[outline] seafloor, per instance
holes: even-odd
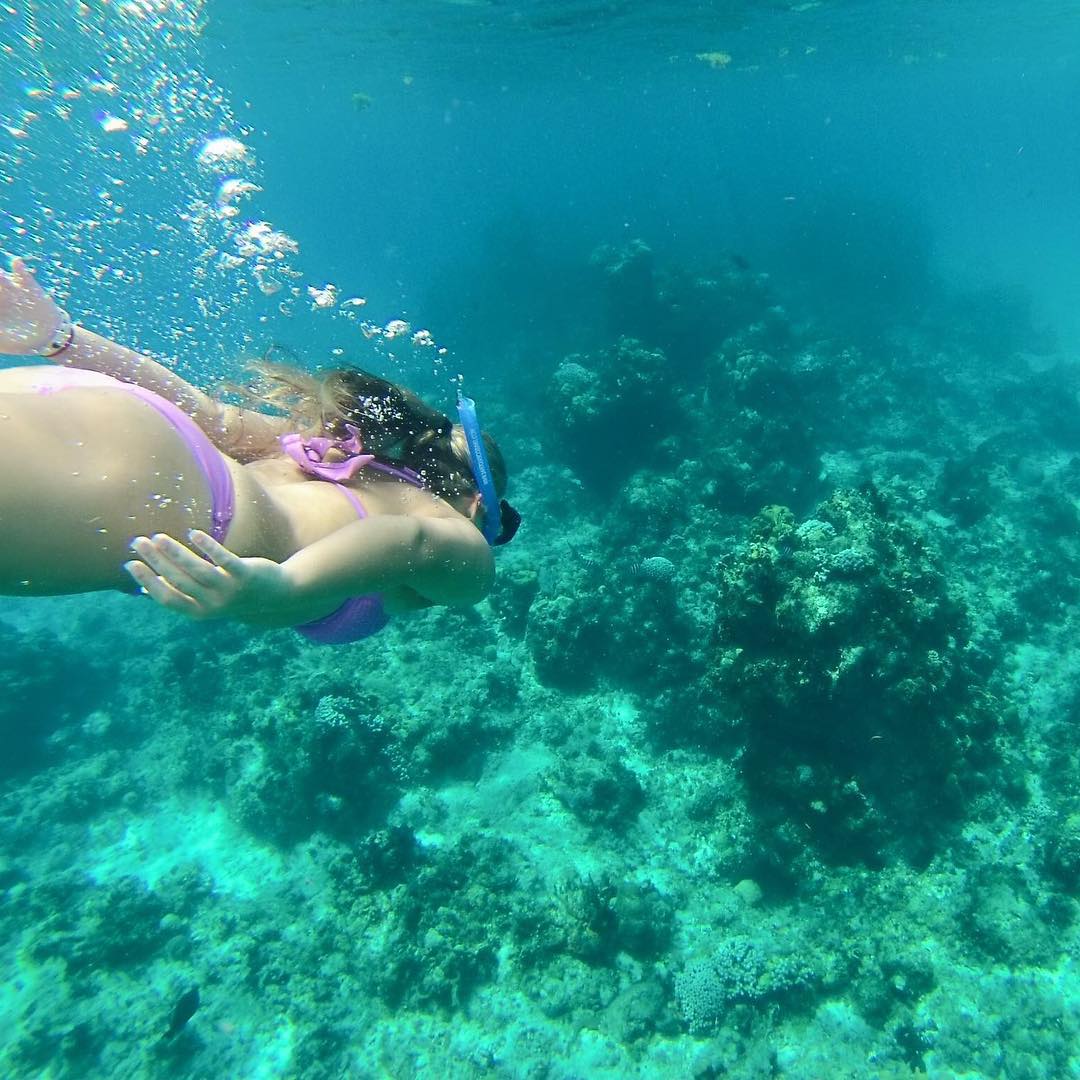
[[[318,650],[291,634],[177,621],[145,601],[114,595],[5,604],[0,639],[3,794],[0,806],[0,1074],[6,1077],[495,1077],[564,1080],[608,1077],[1055,1078],[1080,1075],[1078,669],[1080,442],[1077,368],[1057,356],[1010,297],[953,293],[865,334],[846,336],[781,308],[767,278],[736,259],[693,269],[665,266],[640,244],[594,258],[607,335],[576,354],[536,356],[528,380],[484,400],[485,419],[503,440],[526,525],[500,557],[497,588],[475,611],[424,613],[359,646]],[[163,1040],[175,1002],[197,985],[201,1006],[179,1034]]]

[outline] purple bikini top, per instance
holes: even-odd
[[[359,430],[352,425],[346,424],[348,439],[314,437],[306,440],[297,432],[279,437],[279,443],[286,454],[305,472],[319,479],[339,485],[355,507],[359,518],[366,518],[366,511],[358,496],[344,484],[363,468],[367,467],[419,487],[423,487],[422,479],[413,470],[376,461],[374,455],[363,453]],[[339,608],[319,619],[296,627],[297,632],[315,644],[326,645],[354,643],[376,633],[389,622],[380,594],[367,594],[347,599]],[[342,461],[326,463],[325,456],[331,449],[347,455]]]
[[[423,481],[415,471],[404,466],[396,466],[375,460],[375,455],[363,452],[359,431],[354,425],[346,423],[345,428],[349,435],[348,439],[333,439],[326,437],[313,437],[306,439],[299,433],[291,433],[278,437],[281,448],[304,472],[323,480],[338,484],[342,484],[351,479],[362,469],[366,467],[398,479],[417,487],[424,487]],[[346,458],[337,462],[326,462],[325,458],[330,449],[344,454]]]
[[[295,461],[304,472],[334,483],[342,483],[352,478],[360,470],[374,461],[374,455],[363,453],[359,430],[353,425],[345,424],[350,438],[342,440],[325,437],[313,437],[305,440],[299,432],[279,436],[279,443],[286,454]],[[347,455],[343,461],[326,463],[325,456],[331,450],[337,450]]]

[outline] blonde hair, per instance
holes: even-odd
[[[418,474],[427,489],[445,498],[475,494],[476,488],[467,441],[462,428],[405,387],[356,368],[332,369],[314,374],[270,358],[281,347],[272,347],[263,358],[248,365],[252,378],[247,384],[230,386],[229,391],[254,404],[266,406],[289,417],[303,435],[347,438],[347,423],[358,428],[363,449],[390,463],[405,466]],[[507,486],[506,464],[497,443],[484,431],[483,439],[497,493],[501,499]]]

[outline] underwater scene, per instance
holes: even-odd
[[[0,1077],[63,1079],[111,1077],[585,1080],[714,1078],[1047,1080],[1080,1076],[1080,68],[1080,8],[1053,0],[633,0],[0,0],[0,248],[16,313],[58,313],[39,341],[0,360],[0,810]],[[115,542],[146,560],[124,577],[117,554],[97,584],[67,568],[65,509],[90,489],[40,463],[95,462],[94,417],[116,469],[146,470],[138,423],[166,423],[116,388],[3,393],[38,365],[81,366],[91,338],[168,386],[197,387],[204,409],[236,407],[253,360],[314,374],[355,367],[418,394],[447,440],[463,394],[505,458],[507,499],[470,442],[465,487],[442,490],[394,460],[399,487],[435,518],[377,513],[355,522],[338,469],[359,455],[256,458],[207,428],[240,492],[232,533],[193,544],[213,584],[248,566],[271,576],[300,556],[245,539],[244,475],[287,475],[359,545],[400,521],[460,538],[433,586],[412,563],[383,590],[377,633],[330,645],[308,632],[340,598],[293,620],[189,604],[136,523]],[[295,407],[288,394],[247,412],[268,428]],[[92,500],[80,521],[111,544]],[[138,490],[168,515],[168,491]],[[43,567],[35,587],[13,552]],[[468,563],[481,584],[453,593]]]

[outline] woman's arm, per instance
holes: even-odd
[[[277,450],[277,436],[286,432],[286,420],[220,403],[157,361],[74,324],[39,284],[21,259],[12,259],[10,272],[0,271],[0,353],[40,357],[54,363],[100,372],[124,382],[136,384],[169,400],[190,415],[219,449],[241,460],[252,460]]]
[[[289,425],[286,419],[221,403],[165,366],[151,358],[77,325],[72,328],[71,344],[50,360],[63,365],[101,372],[121,381],[138,385],[172,402],[188,414],[207,435],[218,449],[241,461],[255,460],[278,451],[277,436],[287,433]]]
[[[295,595],[330,612],[348,597],[405,586],[432,604],[457,606],[475,604],[487,594],[494,578],[494,562],[490,548],[474,525],[457,513],[452,516],[379,516],[355,521],[294,554],[281,565]]]
[[[229,618],[263,627],[291,627],[326,616],[352,596],[405,587],[430,604],[465,605],[479,601],[489,590],[495,574],[491,550],[477,529],[465,517],[405,516],[370,517],[350,524],[303,549],[280,564],[264,558],[237,556],[201,531],[190,534],[193,550],[165,535],[138,538],[131,544],[138,558],[125,565],[131,575],[158,603],[194,618]]]

